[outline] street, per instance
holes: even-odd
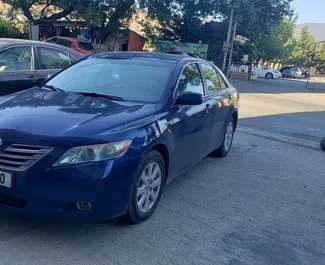
[[[324,165],[325,153],[319,150],[281,142],[239,131],[235,135],[233,148],[228,157],[224,159],[206,158],[187,173],[175,180],[165,188],[160,204],[151,219],[139,225],[127,226],[114,220],[83,223],[77,222],[34,219],[1,214],[0,221],[0,247],[1,251],[0,264],[6,265],[10,264],[25,265],[69,264],[88,265],[93,264],[144,265],[161,264],[190,265],[210,264],[217,265],[287,265],[324,264],[325,256],[325,198]],[[309,92],[304,91],[304,83],[285,80],[258,80],[252,83],[242,81],[232,80],[241,92],[240,127],[246,127],[316,142],[320,138],[325,136],[325,93]]]
[[[275,80],[258,79],[252,83],[232,79],[232,83],[238,88],[241,93],[240,125],[248,127],[286,135],[307,140],[319,142],[325,135],[325,92],[313,91],[306,90],[306,80],[289,80],[285,79]]]

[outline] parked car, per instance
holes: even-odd
[[[257,67],[253,67],[252,71],[255,72],[256,76],[259,78],[274,79],[278,79],[282,77],[282,75],[280,71],[272,69],[267,67],[259,68]]]
[[[301,78],[306,79],[304,78],[309,78],[310,76],[310,75],[309,71],[305,70],[302,70],[302,73]]]
[[[188,56],[198,58],[202,58],[198,55],[193,53],[189,53],[177,51],[170,51],[166,53],[171,54],[179,55]]]
[[[296,67],[285,67],[281,69],[282,75],[283,77],[288,78],[296,78],[298,79],[302,78],[302,72],[300,68]]]
[[[93,54],[96,52],[94,47],[91,43],[87,41],[74,38],[66,37],[53,37],[46,40],[44,41],[47,42],[52,43],[64,46],[72,49],[82,54],[87,56],[88,55]]]
[[[0,39],[0,97],[6,95],[27,89],[39,84],[45,81],[49,75],[52,75],[64,68],[84,57],[84,56],[68,48],[52,44],[42,42],[14,39]]]
[[[154,211],[162,194],[164,186],[209,154],[221,157],[226,157],[231,148],[238,117],[239,93],[231,85],[219,69],[209,62],[193,57],[176,56],[165,54],[116,52],[91,55],[73,65],[54,76],[41,86],[9,96],[0,99],[0,207],[13,212],[57,218],[92,219],[104,219],[119,216],[132,223],[138,223],[150,217]]]

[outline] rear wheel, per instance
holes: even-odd
[[[211,153],[212,156],[219,157],[226,157],[231,149],[235,127],[234,119],[235,118],[231,117],[228,122],[226,126],[226,127],[222,143],[220,147]]]
[[[265,77],[267,78],[265,79],[273,79],[273,74],[271,73],[267,73]]]
[[[137,224],[147,219],[152,215],[156,208],[161,196],[163,187],[165,182],[165,172],[164,161],[160,153],[156,151],[150,151],[143,159],[138,168],[131,190],[129,205],[127,211],[125,215],[120,218],[125,222]]]

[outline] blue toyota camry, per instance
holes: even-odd
[[[238,117],[239,94],[217,67],[206,61],[194,57],[149,53],[117,53],[96,54],[84,59],[62,71],[40,86],[15,94],[0,98],[0,209],[28,215],[55,218],[92,219],[106,219],[119,216],[132,223],[138,223],[150,217],[156,208],[166,184],[209,154],[225,158],[230,151]]]

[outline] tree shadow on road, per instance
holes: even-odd
[[[282,114],[278,114],[246,118],[239,119],[239,125],[255,129],[263,130],[274,133],[277,133],[294,137],[301,139],[318,142],[325,136],[325,111],[317,111],[313,112],[302,112]],[[324,107],[325,109],[325,102]]]
[[[255,80],[251,82],[242,80],[236,80],[232,79],[231,82],[239,91],[241,93],[264,93],[271,94],[294,93],[308,93],[315,94],[319,93],[325,95],[325,91],[306,89],[306,85],[307,81],[305,80],[280,79],[271,80],[263,79]]]

